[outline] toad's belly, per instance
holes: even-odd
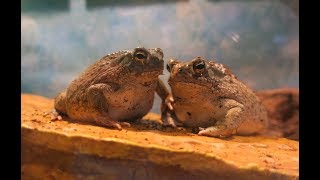
[[[112,97],[106,97],[108,106],[108,113],[112,119],[114,119],[120,121],[130,121],[135,120],[142,117],[148,113],[152,107],[154,99],[154,91],[151,92],[147,91],[137,93],[129,92],[124,93],[122,96]]]
[[[216,122],[218,117],[220,116],[218,112],[214,111],[214,109],[209,106],[201,105],[197,105],[193,104],[187,105],[185,103],[182,105],[178,103],[177,102],[174,106],[175,113],[179,121],[183,123],[185,126],[192,127],[206,127],[214,125]]]

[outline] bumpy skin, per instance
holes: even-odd
[[[161,94],[159,96],[165,98],[163,92],[163,87],[159,87],[161,84],[158,76],[163,73],[163,51],[159,48],[152,49],[138,48],[121,51],[107,55],[88,67],[82,74],[72,81],[68,88],[59,94],[55,99],[54,106],[56,111],[60,114],[64,114],[75,120],[84,121],[94,121],[102,126],[113,127],[121,129],[121,125],[130,125],[124,121],[131,121],[141,118],[149,112],[153,104],[155,91]]]
[[[264,133],[268,125],[267,112],[256,95],[233,75],[230,70],[221,64],[212,61],[208,61],[198,57],[188,62],[180,62],[175,59],[171,59],[166,67],[170,73],[169,83],[173,94],[167,98],[168,107],[171,111],[167,111],[167,116],[164,123],[174,126],[178,123],[188,127],[199,127],[199,135],[218,137],[228,137],[234,134],[243,135],[250,135]]]

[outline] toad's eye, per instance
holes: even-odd
[[[139,51],[135,53],[135,58],[138,60],[143,60],[147,58],[147,54],[146,53],[142,51]]]
[[[201,61],[199,62],[194,64],[193,68],[196,69],[200,70],[205,68],[205,65],[203,61]]]
[[[170,73],[171,69],[169,65],[168,63],[166,66],[166,68]]]

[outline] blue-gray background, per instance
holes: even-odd
[[[249,86],[255,90],[289,87],[299,87],[299,1],[273,0],[266,1],[262,0],[212,0],[158,1],[154,0],[144,1],[139,1],[65,0],[22,0],[21,13],[21,83],[22,93],[33,93],[52,98],[63,89],[82,71],[89,65],[106,54],[120,50],[143,46],[148,48],[159,47],[164,50],[166,61],[171,57],[187,60],[190,60],[197,56],[201,56],[207,59],[214,59],[229,66],[236,75]],[[152,112],[159,112],[159,98],[157,97]],[[168,77],[167,70],[161,78],[166,81]]]

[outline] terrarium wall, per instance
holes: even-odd
[[[21,8],[21,87],[23,93],[32,93],[52,98],[63,89],[82,71],[89,65],[105,55],[119,50],[130,49],[140,46],[148,48],[158,47],[163,49],[164,53],[165,63],[172,57],[184,60],[190,60],[198,56],[225,64],[243,81],[254,90],[271,89],[287,87],[299,88],[299,10],[298,1],[284,1],[242,0],[238,1],[226,0],[218,0],[142,1],[63,0],[59,1],[45,0],[23,0]],[[157,97],[152,112],[159,112],[159,98]],[[161,78],[166,81],[169,73],[165,70]]]

